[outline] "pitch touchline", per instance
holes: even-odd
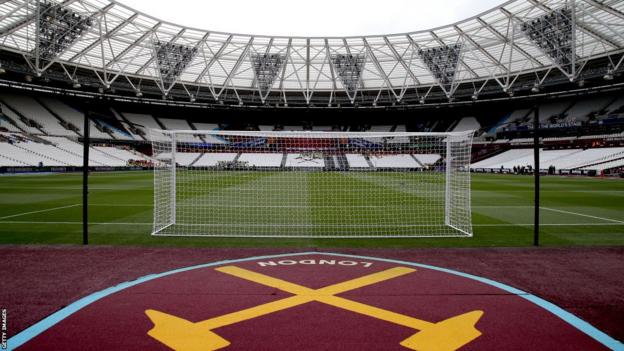
[[[12,218],[26,215],[40,213],[53,211],[63,209],[81,206],[81,204],[75,204],[71,205],[63,206],[52,208],[42,210],[25,212],[2,217],[0,217],[0,220]]]

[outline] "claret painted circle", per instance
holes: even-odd
[[[262,257],[207,264],[154,275],[99,292],[74,303],[9,340],[9,346],[21,350],[167,350],[193,351],[230,350],[436,350],[602,350],[614,348],[615,341],[578,318],[543,300],[502,284],[454,271],[408,262],[323,253],[304,253]]]

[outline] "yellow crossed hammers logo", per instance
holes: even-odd
[[[416,269],[397,267],[319,289],[313,289],[234,266],[216,267],[217,271],[281,290],[293,294],[293,296],[195,323],[178,317],[154,310],[146,310],[146,314],[155,325],[147,334],[176,351],[213,351],[229,346],[230,342],[217,335],[213,330],[219,328],[290,308],[310,302],[316,301],[419,331],[399,344],[409,349],[421,351],[452,351],[458,349],[479,337],[482,333],[474,327],[483,314],[483,311],[476,310],[435,323],[422,320],[336,296],[335,295],[412,273]]]

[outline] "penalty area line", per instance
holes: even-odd
[[[540,209],[548,210],[549,211],[561,213],[565,214],[569,214],[578,216],[590,218],[597,219],[610,222],[624,224],[624,221],[617,220],[613,219],[590,215],[576,212],[568,211],[557,209],[545,207],[540,207]]]
[[[33,214],[48,212],[75,207],[80,206],[83,204],[75,204],[71,205],[63,206],[52,208],[42,210],[25,212],[11,215],[2,217],[0,217],[0,220],[8,219],[26,215]]]

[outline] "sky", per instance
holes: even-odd
[[[504,0],[312,0],[305,1],[297,0],[146,0],[117,0],[119,2],[160,19],[182,25],[207,30],[247,34],[297,36],[343,36],[400,33],[432,28],[452,23],[475,15],[501,4]]]

